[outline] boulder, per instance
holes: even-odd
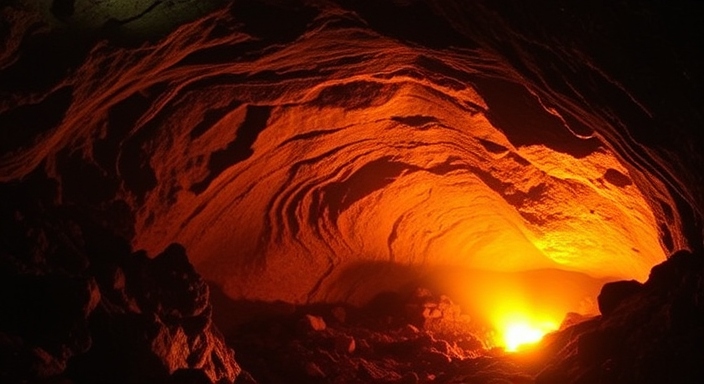
[[[642,285],[632,280],[605,284],[599,297],[599,306],[603,315],[559,332],[556,340],[563,340],[551,349],[556,352],[544,365],[546,369],[536,376],[536,383],[589,383],[593,382],[610,383],[659,383],[663,382],[698,383],[704,378],[704,353],[701,347],[704,343],[704,287],[704,255],[678,251],[664,262],[652,268],[649,279]]]
[[[634,280],[630,280],[628,281],[620,281],[608,283],[603,286],[598,298],[598,306],[602,315],[607,316],[613,312],[623,301],[642,291],[644,285]]]
[[[322,317],[311,315],[305,315],[301,321],[301,326],[304,331],[324,331],[326,328],[326,324]]]
[[[207,284],[195,271],[190,263],[182,246],[173,244],[153,259],[148,259],[144,253],[137,252],[126,258],[123,266],[116,268],[111,281],[103,287],[106,292],[101,312],[95,317],[91,331],[96,338],[95,347],[85,356],[75,361],[72,371],[73,375],[85,381],[119,380],[129,382],[154,381],[168,381],[172,375],[176,375],[173,381],[196,380],[203,375],[213,382],[225,381],[233,382],[241,371],[234,359],[234,352],[225,343],[222,336],[212,322],[212,311],[209,301],[209,292]]]
[[[702,273],[704,269],[704,257],[698,254],[693,254],[687,251],[678,251],[671,255],[667,261],[653,267],[651,270],[646,286],[664,290],[670,290],[678,286],[682,283],[683,278],[686,274],[696,272]]]

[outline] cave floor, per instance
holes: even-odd
[[[437,300],[424,300],[418,297],[402,298],[394,294],[382,295],[365,307],[359,308],[341,305],[324,305],[302,306],[270,305],[269,314],[243,324],[227,340],[236,351],[238,361],[257,383],[494,383],[498,382],[533,383],[542,363],[536,350],[509,354],[499,347],[490,348],[483,340],[491,339],[491,331],[459,312],[458,307],[443,295]]]

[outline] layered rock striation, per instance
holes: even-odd
[[[678,369],[697,383],[696,354],[688,340],[701,340],[702,157],[696,129],[703,122],[699,52],[685,18],[694,5],[675,7],[621,3],[613,5],[526,4],[516,1],[479,2],[429,1],[137,1],[132,3],[75,1],[31,2],[16,0],[0,7],[0,149],[1,255],[0,380],[11,381],[64,377],[81,381],[229,382],[246,379],[213,323],[207,281],[231,300],[305,304],[324,302],[365,303],[382,291],[395,290],[432,275],[434,285],[491,299],[495,286],[478,284],[519,272],[543,293],[561,293],[570,282],[583,286],[616,278],[636,280],[606,285],[598,303],[604,317],[570,328],[550,341],[554,359],[542,373],[528,366],[539,382],[562,382],[570,372],[576,382],[638,380]],[[321,338],[341,355],[351,353],[350,335],[332,329]],[[435,355],[437,339],[424,337],[419,357],[438,356],[443,370],[450,366],[445,354]],[[362,365],[367,378],[385,374],[374,365]],[[682,248],[695,254],[679,253],[649,274],[650,268]],[[670,365],[650,372],[650,363],[662,358]],[[304,373],[320,379],[321,365]],[[616,342],[634,346],[612,352]],[[455,369],[472,371],[472,360]],[[643,326],[637,319],[650,316],[654,319]],[[674,361],[668,353],[688,356]]]
[[[61,184],[61,199],[101,206],[122,200],[135,217],[132,245],[154,256],[172,242],[183,243],[198,271],[233,298],[297,302],[336,301],[365,302],[383,287],[394,288],[409,278],[371,280],[363,271],[379,262],[408,266],[439,266],[507,272],[550,268],[581,272],[596,278],[618,277],[644,280],[651,266],[665,259],[665,251],[688,247],[677,203],[680,189],[660,166],[648,168],[639,159],[658,155],[622,139],[629,134],[609,112],[583,98],[577,90],[564,94],[517,71],[492,45],[441,22],[442,12],[420,3],[381,7],[381,13],[396,10],[402,19],[430,12],[419,27],[435,29],[416,34],[394,21],[386,24],[365,6],[314,2],[285,5],[237,2],[201,19],[182,26],[163,38],[134,47],[119,47],[106,41],[75,55],[66,75],[32,77],[24,65],[38,60],[38,52],[13,50],[20,37],[41,47],[50,37],[30,30],[23,36],[20,22],[11,25],[3,65],[5,99],[0,106],[0,117],[7,135],[0,163],[2,182],[20,180],[37,168]],[[599,76],[597,69],[587,69],[588,76]],[[21,76],[32,85],[22,88]]]

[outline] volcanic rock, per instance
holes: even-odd
[[[704,378],[704,368],[700,363],[704,358],[704,307],[704,271],[701,267],[704,254],[680,251],[652,269],[650,277],[643,285],[624,282],[611,287],[625,287],[623,300],[614,299],[613,306],[606,305],[608,315],[578,324],[559,333],[569,337],[552,349],[556,354],[536,379],[536,383],[621,383],[625,382],[654,383],[668,382],[695,383]]]
[[[70,210],[58,197],[57,185],[39,172],[23,183],[5,184],[0,187],[4,195],[15,197],[15,205],[3,199],[2,208],[3,231],[0,236],[3,246],[0,256],[0,305],[3,309],[0,322],[0,380],[10,382],[65,377],[82,382],[123,382],[168,381],[171,374],[181,370],[199,370],[210,382],[233,381],[241,371],[234,359],[234,354],[213,324],[207,283],[193,269],[182,246],[173,244],[151,260],[144,252],[132,252],[126,240],[117,234],[119,226],[109,228],[94,220],[93,208]]]
[[[305,315],[301,321],[301,325],[304,330],[317,331],[324,331],[326,328],[326,324],[323,318],[319,316],[309,315]]]
[[[182,245],[173,244],[152,260],[139,251],[125,258],[124,275],[116,272],[117,282],[107,286],[108,292],[99,312],[93,320],[92,329],[96,339],[94,348],[75,362],[72,374],[90,381],[121,380],[128,382],[136,382],[142,380],[166,380],[178,370],[179,380],[199,374],[186,372],[199,371],[212,382],[223,380],[233,382],[241,370],[234,360],[234,353],[224,342],[211,320],[211,309],[208,299],[208,286],[189,263]],[[115,301],[107,298],[120,298]]]
[[[335,342],[335,349],[340,352],[347,353],[353,353],[356,348],[356,343],[354,338],[350,336],[345,335],[341,335],[336,337]]]
[[[232,299],[310,303],[318,301],[363,304],[384,289],[398,289],[421,268],[482,269],[505,272],[537,268],[560,268],[593,276],[646,279],[649,267],[665,259],[665,250],[688,246],[675,196],[687,196],[663,154],[641,148],[632,138],[636,130],[611,111],[611,102],[626,105],[635,122],[648,121],[648,113],[590,61],[578,72],[571,65],[585,61],[566,50],[544,52],[547,58],[568,55],[557,63],[548,59],[546,69],[558,65],[569,78],[552,83],[545,80],[563,77],[515,69],[513,57],[536,60],[531,51],[505,52],[482,33],[498,15],[482,2],[452,9],[453,2],[387,2],[375,12],[361,2],[255,1],[230,3],[169,33],[132,46],[108,39],[110,24],[73,48],[48,49],[61,39],[70,48],[73,35],[43,33],[9,17],[10,48],[0,64],[0,80],[13,95],[0,104],[0,125],[6,128],[0,160],[0,181],[21,181],[34,171],[50,175],[60,185],[62,198],[78,206],[90,204],[101,221],[116,220],[104,210],[117,199],[133,220],[131,245],[153,257],[172,243],[182,243],[199,272]],[[180,5],[196,12],[203,2],[138,2],[145,7],[111,7],[95,3],[96,19],[148,31],[160,12],[166,20]],[[54,1],[49,8],[72,24],[86,20],[88,1]],[[430,39],[404,27],[431,17]],[[49,67],[44,50],[71,58]],[[579,92],[598,95],[599,106]],[[465,28],[458,15],[473,17]]]
[[[704,269],[704,259],[700,255],[685,251],[678,251],[669,257],[667,263],[662,263],[653,267],[646,283],[646,287],[652,287],[664,290],[672,290],[677,289],[679,285],[690,281],[686,281],[687,277],[700,272]]]
[[[604,285],[598,297],[598,303],[599,309],[602,315],[606,316],[608,315],[625,300],[639,292],[643,289],[643,285],[635,280],[631,280],[629,281],[621,281],[608,283]]]
[[[605,287],[600,305],[604,316],[569,326],[547,341],[553,358],[538,379],[559,382],[701,382],[702,222],[704,207],[702,116],[701,7],[697,2],[645,2],[405,1],[194,1],[134,1],[132,6],[115,6],[118,1],[14,0],[0,4],[0,306],[0,339],[3,381],[24,381],[60,375],[80,381],[232,380],[239,370],[213,323],[206,280],[234,301],[294,305],[337,303],[364,305],[381,292],[398,291],[425,278],[467,293],[462,304],[498,291],[492,281],[472,287],[471,272],[562,271],[589,279],[574,296],[581,297],[604,278],[645,280],[656,263],[644,287],[622,282]],[[290,366],[272,366],[273,376],[295,372],[291,379],[309,378],[301,367],[311,360],[329,377],[375,379],[387,376],[394,380],[426,352],[452,356],[451,364],[472,381],[509,380],[513,359],[496,354],[457,364],[452,337],[442,346],[433,331],[449,321],[465,326],[454,303],[421,295],[412,303],[392,297],[369,325],[361,326],[351,318],[272,344],[287,349]],[[568,294],[545,283],[520,288],[526,294]],[[335,348],[335,337],[353,337],[358,348],[348,356]],[[419,329],[416,336],[396,331],[410,318]],[[421,380],[446,380],[440,373],[415,370]],[[180,24],[169,32],[158,29],[158,23]],[[377,355],[390,346],[391,362]]]
[[[397,373],[383,368],[373,362],[368,361],[364,359],[359,359],[359,377],[364,380],[368,380],[371,382],[391,382],[396,381],[401,379],[401,376]]]

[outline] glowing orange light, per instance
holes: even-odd
[[[458,296],[463,309],[480,325],[478,332],[487,349],[499,348],[507,352],[525,351],[530,344],[535,344],[542,340],[543,336],[558,329],[568,313],[573,313],[587,316],[596,313],[595,305],[591,299],[597,295],[602,283],[576,274],[553,270],[538,270],[518,273],[498,273],[487,271],[474,271],[463,279]]]
[[[520,290],[508,282],[497,287],[489,293],[491,300],[486,307],[487,317],[496,332],[493,342],[495,346],[503,347],[508,352],[516,352],[523,346],[539,342],[545,334],[558,329],[559,325],[559,319],[564,316],[563,312],[557,307],[546,306],[529,299],[528,292]]]
[[[539,342],[546,333],[556,330],[557,326],[555,323],[547,321],[539,322],[526,319],[511,319],[506,322],[500,330],[502,333],[502,343],[507,351],[511,352],[515,352],[522,346],[528,344],[533,344]]]

